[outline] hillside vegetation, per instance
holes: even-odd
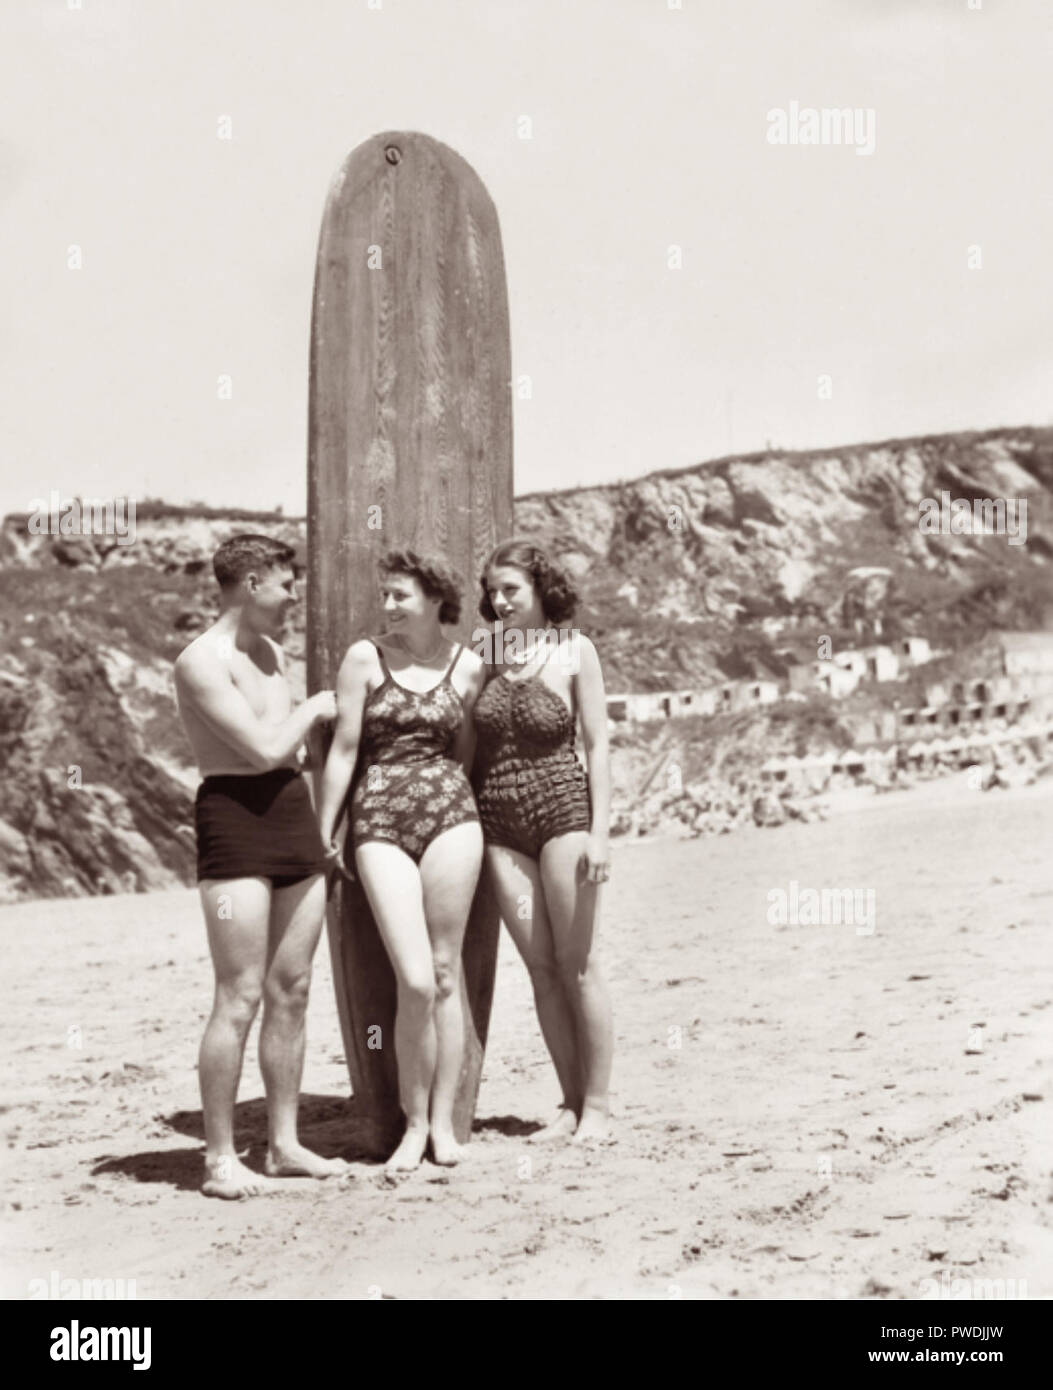
[[[516,530],[548,546],[576,576],[584,599],[578,621],[600,647],[609,691],[702,687],[727,678],[785,674],[788,661],[814,658],[819,637],[828,636],[836,650],[871,640],[878,623],[884,639],[917,632],[951,652],[973,645],[991,628],[1037,629],[1053,615],[1053,429],[1023,428],[892,441],[812,452],[760,454],[719,460],[610,485],[523,496],[516,503]],[[0,529],[0,767],[7,795],[0,816],[0,899],[147,888],[193,882],[192,800],[196,778],[175,712],[169,667],[177,652],[213,618],[216,598],[208,560],[221,540],[246,528],[280,536],[304,552],[305,522],[275,514],[221,512],[154,501],[137,507],[135,544],[120,546],[105,537],[31,535],[24,515],[7,517]],[[721,719],[645,728],[616,736],[616,801],[623,813],[661,748],[675,738],[692,775],[740,776],[772,753],[839,750],[851,741],[851,703],[814,700]],[[923,535],[918,528],[919,502],[947,490],[953,498],[1025,498],[1028,504],[1026,545],[995,535]],[[287,634],[294,681],[303,690],[304,615],[301,611]],[[470,577],[468,614],[474,613],[474,577]]]

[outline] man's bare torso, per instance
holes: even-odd
[[[231,681],[263,724],[280,725],[292,711],[292,698],[286,677],[282,651],[275,641],[260,635],[251,651],[240,650],[230,635],[217,629],[217,624],[193,641],[177,659],[176,665],[192,663],[200,669],[205,662],[211,678]],[[258,775],[259,769],[226,742],[199,713],[192,698],[176,679],[177,699],[183,724],[202,777],[213,775]],[[287,766],[298,766],[295,757],[290,757]]]

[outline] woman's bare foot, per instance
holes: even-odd
[[[343,1176],[349,1172],[349,1166],[342,1158],[326,1159],[298,1143],[280,1150],[268,1149],[264,1165],[265,1171],[269,1177],[281,1177],[302,1176],[323,1179],[335,1176]]]
[[[201,1190],[204,1195],[229,1200],[236,1200],[256,1195],[263,1191],[266,1182],[258,1174],[249,1169],[233,1154],[220,1154],[212,1157],[205,1155],[205,1178]]]
[[[428,1140],[428,1129],[426,1125],[421,1127],[415,1126],[408,1127],[400,1143],[385,1165],[385,1173],[390,1174],[411,1171],[421,1163]]]
[[[541,1143],[570,1138],[575,1132],[578,1122],[578,1118],[575,1110],[568,1106],[562,1106],[555,1120],[529,1136],[530,1142]]]
[[[443,1166],[455,1166],[465,1155],[465,1148],[457,1142],[452,1132],[447,1130],[437,1130],[433,1128],[430,1136],[433,1161],[437,1164]]]
[[[586,1106],[574,1134],[572,1143],[583,1144],[611,1142],[609,1117],[606,1111]]]

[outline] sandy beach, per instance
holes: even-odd
[[[1053,1283],[1050,1162],[1053,1018],[1049,928],[1053,898],[1053,788],[973,793],[963,778],[859,803],[831,820],[693,841],[616,842],[599,944],[614,998],[617,1046],[613,1091],[616,1143],[593,1151],[532,1146],[528,1136],[551,1115],[557,1096],[523,968],[503,937],[487,1062],[469,1160],[453,1173],[428,1164],[396,1185],[355,1154],[347,1082],[325,939],[316,958],[300,1129],[307,1144],[355,1159],[349,1181],[273,1181],[266,1196],[237,1204],[203,1200],[196,1050],[210,1000],[210,972],[195,892],[30,903],[0,910],[9,978],[3,1032],[6,1143],[4,1296],[26,1299],[37,1280],[134,1280],[139,1299],[589,1298],[908,1299],[931,1296],[954,1281],[1025,1281],[1028,1299],[1049,1297]],[[874,889],[874,926],[769,924],[770,891],[798,887]],[[258,1168],[264,1139],[262,1088],[255,1054],[256,1024],[239,1095],[239,1138]]]

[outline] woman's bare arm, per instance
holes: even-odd
[[[466,664],[471,658],[470,676],[466,691],[461,695],[464,715],[455,741],[454,756],[462,765],[466,774],[470,774],[474,758],[476,739],[473,715],[474,705],[486,684],[486,668],[482,662],[474,653],[466,651],[460,660]]]
[[[593,643],[588,637],[578,636],[579,655],[578,671],[572,676],[581,723],[589,780],[591,807],[590,848],[590,879],[593,875],[593,858],[606,867],[610,809],[610,774],[606,700],[601,664]]]
[[[377,667],[377,657],[372,642],[361,640],[350,646],[341,665],[336,684],[337,720],[333,738],[320,780],[318,808],[318,821],[323,843],[331,845],[338,818],[344,805],[357,758],[365,702],[369,689],[369,681]]]

